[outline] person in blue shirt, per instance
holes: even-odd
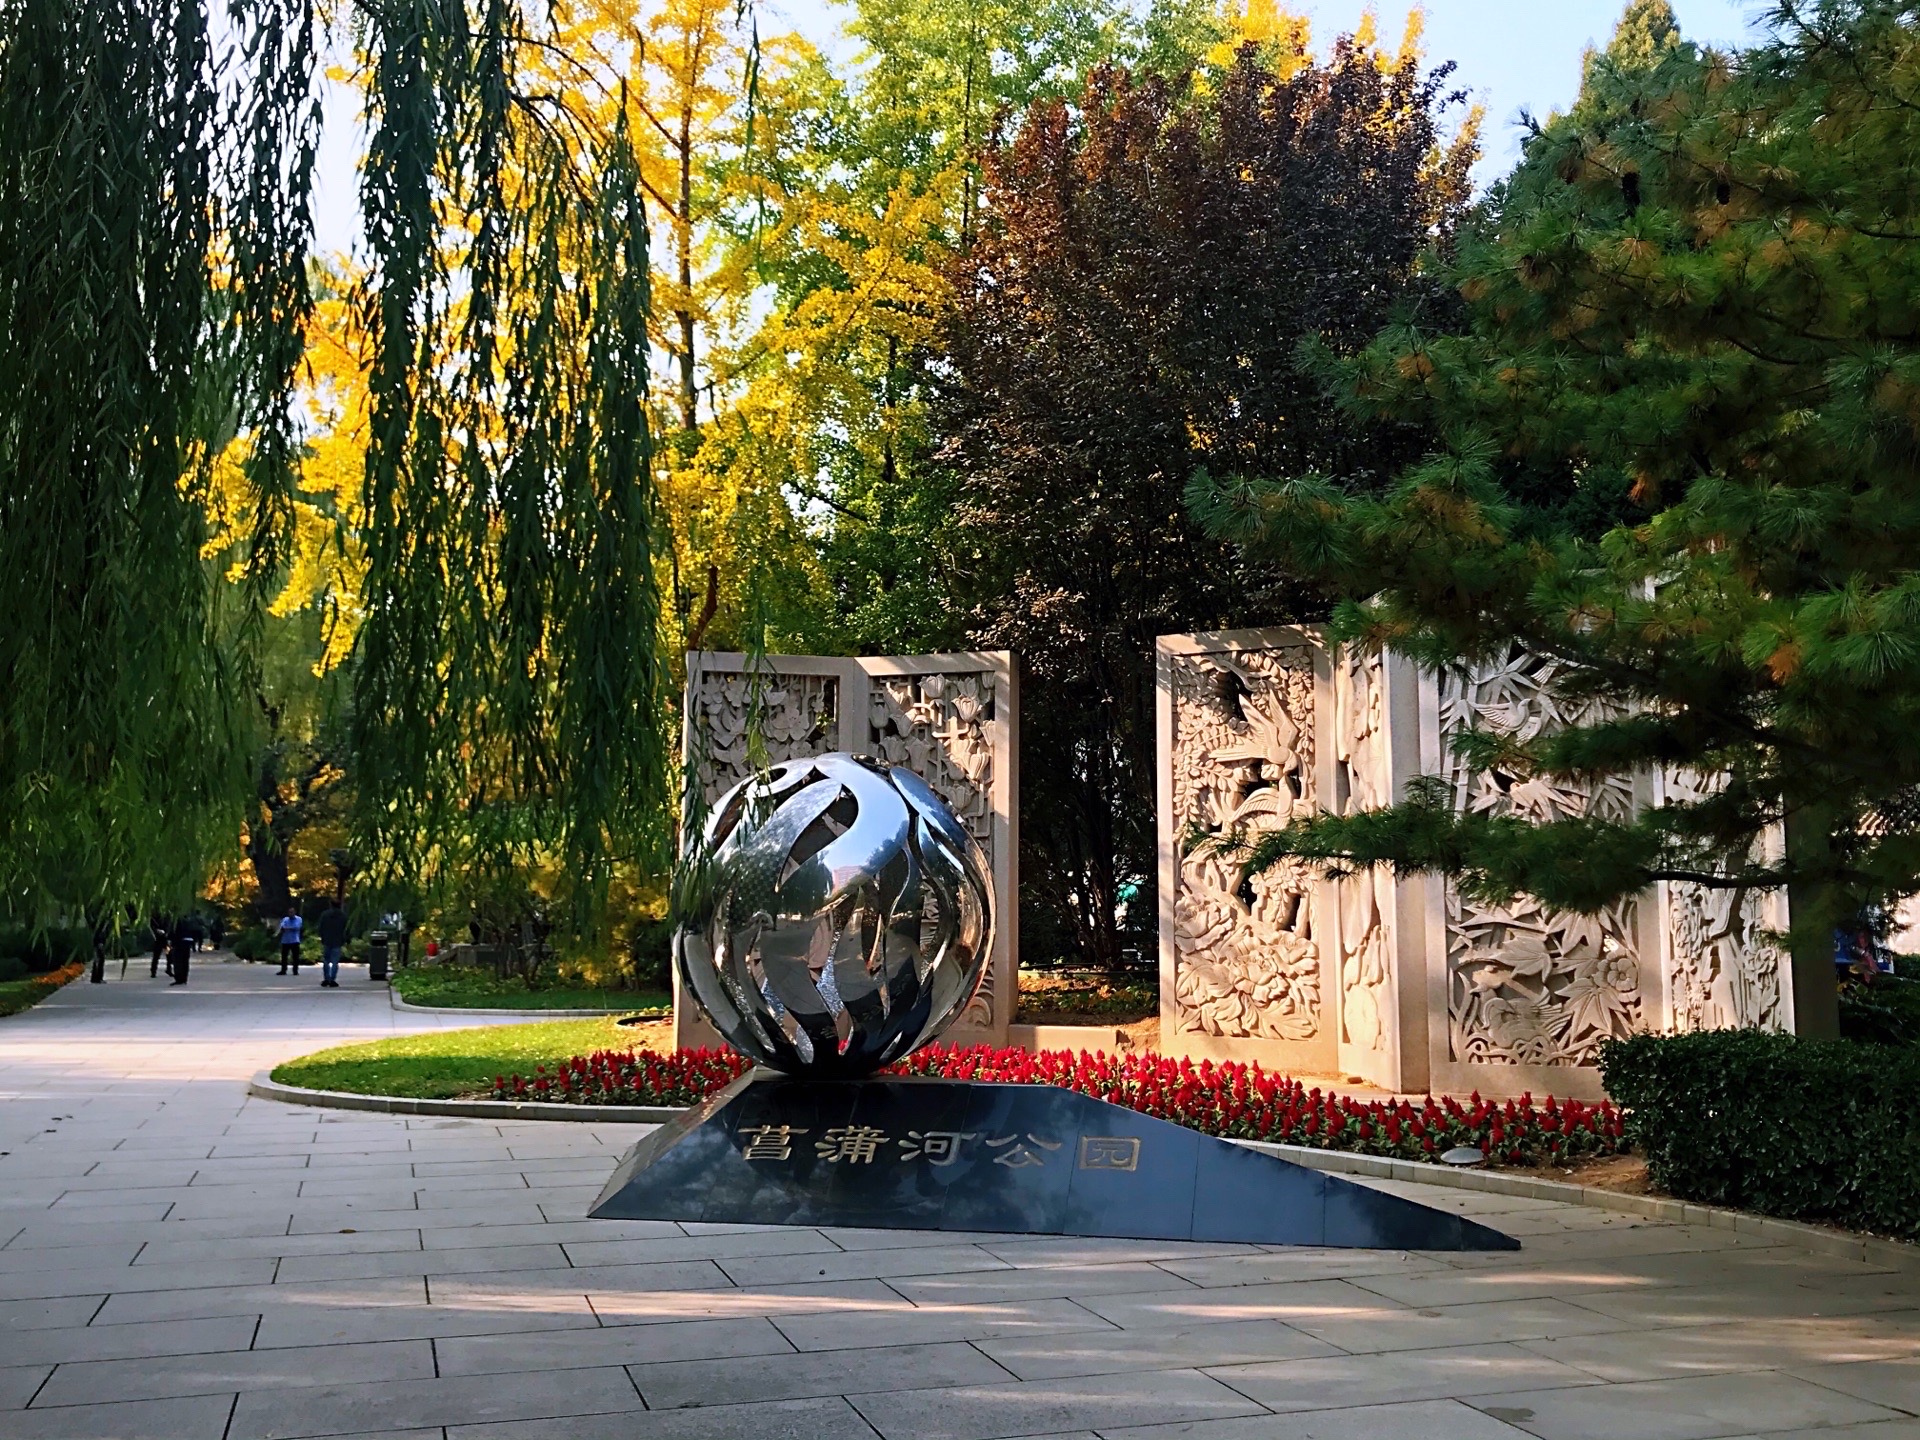
[[[290,905],[286,915],[280,922],[279,933],[281,965],[278,975],[286,975],[290,963],[293,974],[297,976],[301,961],[301,948],[303,921],[296,905]]]

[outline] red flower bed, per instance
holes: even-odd
[[[595,1105],[685,1106],[694,1104],[727,1085],[750,1068],[749,1062],[734,1052],[717,1049],[700,1049],[664,1054],[643,1050],[604,1050],[563,1061],[551,1071],[540,1065],[531,1079],[517,1074],[496,1078],[492,1098],[501,1100],[542,1101]]]
[[[1505,1101],[1427,1097],[1420,1102],[1353,1099],[1262,1070],[1258,1065],[1177,1059],[1150,1055],[936,1046],[922,1050],[884,1073],[965,1080],[1056,1085],[1211,1134],[1418,1160],[1431,1159],[1455,1146],[1478,1146],[1496,1163],[1541,1164],[1624,1150],[1621,1114],[1611,1103]],[[730,1050],[697,1050],[663,1055],[645,1051],[602,1051],[565,1062],[553,1070],[496,1079],[493,1098],[589,1104],[686,1105],[722,1088],[750,1067]]]

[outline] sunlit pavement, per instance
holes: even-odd
[[[257,965],[202,961],[184,989],[148,979],[143,959],[102,987],[79,982],[0,1030],[0,1440],[377,1436],[384,1440],[970,1440],[1039,1435],[1089,1440],[1481,1440],[1818,1435],[1920,1440],[1920,1270],[1874,1268],[1711,1232],[1536,1201],[1399,1187],[1522,1236],[1520,1254],[1458,1256],[587,1221],[583,1210],[640,1126],[386,1118],[283,1106],[244,1095],[255,1070],[329,1044],[448,1023],[390,1010],[385,990],[348,966],[337,991]]]

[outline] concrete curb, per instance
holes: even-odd
[[[413,1004],[404,1000],[398,992],[389,987],[390,1006],[396,1011],[443,1016],[500,1017],[554,1019],[615,1017],[633,1013],[624,1009],[558,1009],[451,1007],[438,1007]]]
[[[1239,1144],[1320,1171],[1578,1205],[1664,1222],[1726,1230],[1831,1257],[1912,1270],[1920,1276],[1920,1246],[1803,1223],[1661,1197],[1630,1195],[1571,1183],[1257,1141],[1235,1140]],[[679,1107],[591,1106],[553,1102],[425,1100],[315,1090],[281,1084],[262,1071],[249,1083],[249,1093],[260,1098],[319,1107],[410,1115],[432,1115],[465,1118],[620,1123],[666,1123],[685,1112]]]
[[[668,1122],[684,1113],[680,1107],[617,1106],[586,1106],[567,1103],[421,1099],[326,1091],[288,1085],[273,1080],[269,1072],[259,1072],[248,1084],[249,1095],[289,1104],[378,1113],[484,1119],[658,1124]]]

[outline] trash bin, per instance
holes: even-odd
[[[388,979],[389,967],[389,933],[383,930],[369,932],[369,981],[384,981]]]

